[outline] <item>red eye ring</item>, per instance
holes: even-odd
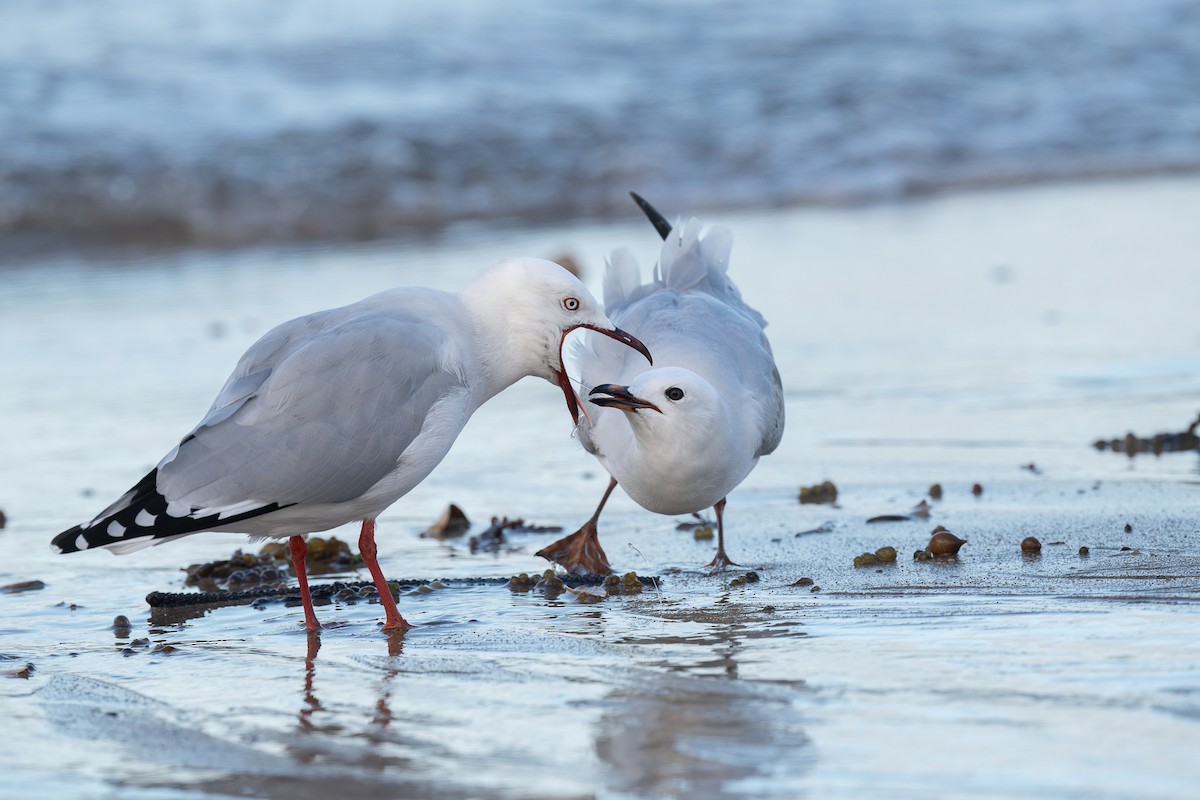
[[[568,311],[575,311],[579,309],[580,305],[579,299],[575,297],[567,297],[563,299],[562,304],[563,308]]]

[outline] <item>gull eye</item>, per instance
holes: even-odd
[[[580,302],[578,298],[574,297],[567,297],[562,300],[562,305],[565,310],[572,312],[578,310],[580,306]]]
[[[666,390],[665,395],[670,401],[680,401],[685,395],[684,391],[678,387],[672,387]]]

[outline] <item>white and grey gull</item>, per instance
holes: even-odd
[[[444,457],[473,412],[492,397],[525,376],[542,377],[560,386],[573,420],[578,421],[578,401],[562,363],[562,347],[569,332],[582,327],[621,342],[649,361],[650,353],[640,341],[615,326],[581,282],[555,262],[516,257],[490,267],[455,294],[424,288],[396,288],[351,304],[303,316],[274,327],[246,351],[200,423],[137,484],[90,521],[55,536],[51,547],[61,553],[107,548],[119,554],[205,531],[230,531],[260,537],[289,537],[309,631],[319,629],[305,573],[306,535],[362,519],[359,545],[386,612],[385,630],[410,628],[396,607],[378,562],[374,536],[376,516],[420,483]]]
[[[724,511],[727,495],[747,477],[760,457],[776,450],[784,431],[784,399],[781,381],[765,331],[766,319],[745,303],[727,273],[733,238],[728,228],[713,226],[706,231],[696,218],[676,232],[661,214],[634,193],[634,197],[664,240],[652,281],[642,285],[638,263],[627,249],[616,250],[610,259],[604,278],[605,311],[614,322],[635,332],[654,353],[657,366],[639,362],[622,349],[601,347],[593,337],[586,337],[578,354],[582,384],[590,389],[589,402],[602,408],[577,421],[579,438],[584,448],[598,458],[612,478],[594,514],[578,531],[537,552],[573,572],[594,574],[612,571],[598,537],[597,519],[618,483],[635,502],[653,512],[670,515],[693,513],[712,506],[716,515],[718,547],[710,566],[718,570],[732,564],[724,547]]]

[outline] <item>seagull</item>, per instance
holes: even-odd
[[[734,564],[725,552],[722,519],[727,495],[747,477],[760,457],[776,450],[784,430],[784,401],[781,381],[764,328],[767,321],[746,303],[726,273],[733,239],[729,229],[715,226],[703,233],[700,221],[694,218],[678,233],[647,201],[633,194],[665,242],[652,281],[642,285],[638,262],[626,248],[612,253],[603,281],[606,312],[616,323],[635,331],[657,355],[657,368],[628,357],[625,351],[611,352],[589,337],[577,353],[583,386],[592,386],[588,401],[601,409],[577,422],[580,443],[610,472],[611,480],[593,516],[577,531],[536,553],[576,573],[601,574],[612,571],[599,541],[597,523],[603,507],[618,483],[642,508],[672,516],[714,507],[718,533],[718,551],[709,565],[715,572]]]
[[[614,339],[650,360],[650,352],[638,339],[614,326],[582,283],[554,261],[514,257],[485,270],[456,294],[416,287],[387,290],[352,304],[295,318],[272,329],[246,351],[202,420],[138,483],[89,522],[59,533],[51,543],[58,554],[106,547],[119,555],[196,533],[215,530],[289,539],[309,632],[319,630],[305,572],[306,535],[361,519],[359,547],[386,611],[385,631],[411,628],[399,612],[377,561],[375,517],[420,483],[444,457],[473,412],[487,400],[525,376],[543,377],[561,388],[573,421],[579,422],[579,401],[563,367],[562,348],[568,333],[581,327]]]

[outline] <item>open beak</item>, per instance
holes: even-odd
[[[629,392],[628,387],[611,384],[603,384],[592,389],[588,399],[591,403],[605,407],[613,407],[624,411],[635,412],[644,409],[649,409],[662,413],[658,407],[648,401],[638,398]]]
[[[643,355],[652,366],[653,360],[650,352],[646,346],[639,340],[627,332],[617,328],[611,329],[604,329],[590,325],[585,324],[578,327],[583,327],[601,334],[613,339],[635,350]],[[561,343],[560,345],[560,364],[561,362]]]
[[[578,424],[581,412],[578,398],[563,367],[562,350],[566,337],[574,328],[563,332],[559,349],[559,369],[554,371],[555,378],[563,392],[566,403],[574,423]],[[611,329],[600,328],[589,324],[583,324],[575,327],[583,327],[613,339],[635,350],[644,356],[652,366],[653,360],[649,350],[641,341],[627,332],[617,328]],[[587,412],[582,412],[585,417]]]

